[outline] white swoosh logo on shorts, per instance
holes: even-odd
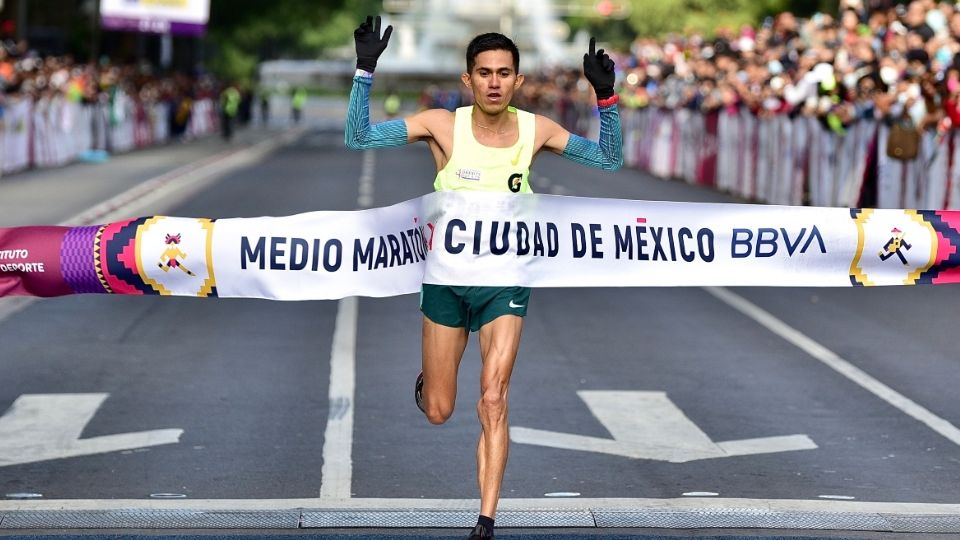
[[[523,308],[524,306],[525,305],[515,304],[513,300],[510,300],[508,304],[508,307],[516,309],[517,308]]]

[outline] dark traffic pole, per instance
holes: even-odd
[[[27,39],[27,0],[18,0],[17,7],[16,35],[18,41],[20,40]]]

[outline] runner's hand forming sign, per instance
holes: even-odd
[[[604,100],[613,96],[615,79],[614,62],[602,49],[595,51],[596,42],[596,38],[591,38],[589,45],[589,52],[584,55],[583,66],[584,74],[595,90],[598,100]]]

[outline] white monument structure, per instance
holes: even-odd
[[[470,38],[484,32],[500,32],[514,39],[521,51],[521,71],[534,72],[546,66],[578,66],[587,47],[588,35],[577,35],[573,43],[568,42],[569,28],[558,16],[559,12],[569,13],[572,7],[548,0],[498,0],[481,2],[473,0],[383,0],[382,27],[393,25],[394,29],[389,46],[378,62],[377,73],[397,78],[416,79],[445,78],[462,73],[465,68],[465,50]],[[355,64],[352,42],[333,52],[336,59],[309,61],[275,60],[260,65],[261,84],[274,87],[298,85],[333,87],[353,73]]]

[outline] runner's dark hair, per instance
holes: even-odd
[[[466,49],[466,58],[467,72],[471,73],[475,65],[476,56],[481,53],[492,50],[504,50],[508,51],[512,54],[514,67],[515,72],[519,72],[519,51],[516,45],[511,39],[504,35],[499,33],[485,33],[477,36],[471,40]]]

